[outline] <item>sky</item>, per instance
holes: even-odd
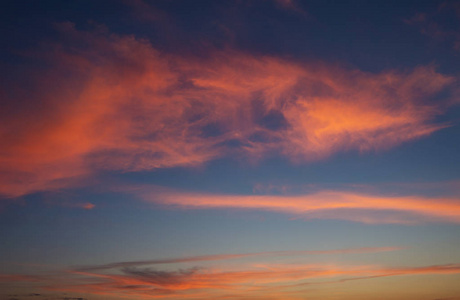
[[[0,300],[202,299],[329,300],[460,300],[460,1],[333,1],[267,0],[180,1],[166,0],[59,1],[7,0],[0,3],[0,242]]]

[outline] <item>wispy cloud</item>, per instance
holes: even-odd
[[[7,282],[26,281],[31,281],[31,282],[40,280],[39,279],[39,277],[35,276],[26,275],[16,274],[0,274],[0,282]]]
[[[62,200],[58,202],[54,201],[46,201],[48,205],[49,204],[56,205],[69,208],[78,208],[86,210],[91,210],[95,208],[97,206],[96,205],[90,202],[71,202],[63,200]]]
[[[160,52],[146,40],[112,34],[102,27],[92,32],[78,31],[69,22],[58,25],[64,36],[59,43],[48,44],[46,54],[33,54],[49,64],[47,71],[30,71],[29,81],[34,83],[33,98],[23,94],[20,84],[8,87],[10,96],[2,113],[0,136],[2,144],[0,155],[0,194],[14,197],[37,191],[49,190],[80,184],[101,170],[134,171],[183,166],[195,166],[222,156],[238,156],[247,159],[261,159],[269,155],[283,155],[298,163],[324,159],[340,151],[372,151],[390,148],[407,141],[426,136],[449,125],[434,122],[434,118],[444,112],[452,103],[451,98],[431,100],[455,87],[456,79],[439,73],[431,66],[422,66],[406,72],[391,70],[380,73],[369,73],[321,63],[302,63],[269,56],[257,56],[236,51],[211,51],[207,58],[173,55]],[[33,112],[15,107],[14,103],[34,106]]]
[[[460,51],[460,28],[457,23],[460,19],[460,4],[456,1],[442,1],[437,10],[428,12],[419,12],[410,18],[405,20],[406,23],[419,28],[420,32],[438,42],[445,42],[456,51]],[[450,22],[445,20],[451,20],[457,18],[457,22]]]
[[[332,265],[272,265],[268,264],[249,267],[238,270],[228,270],[197,268],[181,269],[174,271],[165,271],[148,268],[138,268],[132,267],[120,269],[117,273],[106,274],[86,272],[72,273],[84,279],[92,278],[91,284],[57,285],[48,286],[46,289],[70,292],[83,291],[90,293],[105,295],[120,295],[136,297],[196,299],[216,299],[230,297],[230,295],[236,299],[245,299],[249,297],[257,299],[265,299],[269,297],[276,299],[291,299],[291,296],[301,296],[305,289],[315,285],[345,283],[349,281],[366,280],[395,276],[432,275],[439,275],[460,274],[460,264],[451,264],[416,267],[385,267],[369,265],[354,266]]]
[[[300,7],[299,3],[295,0],[274,0],[274,1],[276,4],[284,9],[290,10],[294,12],[299,13],[305,16],[308,16],[307,12],[303,9]]]
[[[399,247],[373,247],[319,251],[283,251],[189,257],[132,262],[120,262],[112,264],[69,269],[50,275],[33,276],[38,285],[43,291],[98,295],[111,298],[126,297],[133,299],[161,298],[186,299],[301,299],[306,291],[316,293],[312,287],[333,284],[346,284],[351,281],[372,280],[384,277],[426,275],[451,275],[460,274],[460,264],[447,264],[423,266],[407,266],[401,267],[374,265],[345,265],[341,264],[269,263],[255,261],[229,265],[215,264],[208,266],[180,267],[182,263],[197,263],[211,260],[216,261],[248,257],[259,258],[270,256],[283,256],[372,253],[400,250]],[[0,281],[28,281],[32,276],[14,275],[1,275]]]
[[[214,261],[226,260],[250,257],[282,256],[311,255],[345,254],[370,253],[393,251],[401,250],[401,247],[363,247],[361,248],[340,249],[334,250],[321,250],[313,251],[309,250],[299,251],[282,251],[260,252],[254,253],[232,254],[210,255],[185,257],[154,260],[119,262],[110,264],[78,267],[74,270],[81,271],[97,271],[118,268],[124,268],[144,266],[148,265],[167,264],[172,264],[193,262]]]
[[[385,223],[414,224],[424,222],[460,222],[460,200],[456,197],[441,197],[431,198],[419,196],[392,196],[348,191],[330,190],[318,190],[312,193],[297,195],[238,195],[195,193],[182,192],[151,186],[143,186],[136,189],[129,189],[128,192],[136,195],[146,201],[166,206],[187,209],[231,209],[260,210],[284,213],[297,218],[314,219],[332,219],[347,220],[372,224]]]

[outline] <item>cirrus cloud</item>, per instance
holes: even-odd
[[[36,53],[31,56],[48,67],[29,71],[27,90],[20,87],[25,83],[18,79],[4,94],[5,109],[2,113],[0,136],[2,147],[0,151],[0,194],[11,198],[34,192],[83,184],[86,179],[103,170],[127,172],[199,165],[218,157],[235,155],[249,159],[260,159],[269,155],[283,155],[298,163],[324,159],[340,151],[357,151],[364,152],[390,148],[402,143],[428,135],[449,125],[434,122],[435,117],[441,114],[453,103],[452,99],[436,99],[440,93],[448,93],[457,79],[439,73],[431,66],[422,66],[410,71],[389,70],[379,73],[369,73],[321,63],[302,63],[269,56],[257,56],[232,50],[214,51],[204,58],[166,54],[154,48],[147,40],[112,34],[103,28],[95,31],[77,31],[70,22],[58,25],[63,34],[62,41],[46,44],[46,51]]]
[[[246,265],[237,269],[213,268],[194,268],[170,270],[162,270],[147,268],[126,267],[109,273],[70,271],[62,274],[51,281],[45,275],[41,280],[42,289],[48,291],[57,291],[69,293],[82,293],[116,298],[121,297],[128,297],[132,299],[152,299],[159,298],[182,299],[287,299],[303,299],[307,291],[315,293],[314,286],[338,284],[345,284],[350,281],[373,280],[380,278],[400,276],[441,275],[449,275],[454,276],[460,274],[460,264],[450,264],[423,266],[397,267],[373,265],[302,264],[259,264],[257,265]],[[351,298],[354,292],[350,291],[346,295]]]
[[[404,224],[414,224],[428,222],[443,222],[460,223],[460,200],[456,197],[438,197],[432,198],[413,195],[402,196],[365,193],[353,191],[327,190],[319,190],[311,193],[296,195],[243,195],[215,194],[178,191],[156,186],[139,186],[124,189],[124,192],[135,195],[145,201],[166,207],[182,209],[231,209],[268,211],[288,214],[294,218],[309,219],[327,219],[346,220],[371,224],[383,224],[387,223]]]

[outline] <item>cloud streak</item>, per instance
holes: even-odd
[[[30,282],[39,281],[39,277],[37,276],[33,276],[17,274],[0,274],[0,282],[22,282],[20,281]]]
[[[405,266],[359,265],[327,264],[283,263],[245,262],[241,264],[200,266],[181,268],[179,264],[242,258],[247,257],[258,258],[270,256],[287,256],[321,254],[344,254],[373,253],[399,250],[399,247],[377,247],[373,248],[361,248],[320,251],[282,251],[242,254],[216,255],[133,262],[121,262],[105,265],[66,270],[48,275],[33,276],[19,275],[1,275],[0,282],[19,282],[32,280],[44,291],[72,293],[116,298],[145,299],[167,298],[176,299],[288,299],[303,299],[307,291],[312,296],[321,290],[320,286],[337,284],[344,285],[351,281],[374,280],[385,277],[431,275],[460,275],[460,264],[445,264],[421,266]],[[156,264],[155,268],[146,266]],[[347,296],[353,297],[352,291]]]
[[[83,292],[104,295],[121,295],[131,297],[147,298],[216,299],[232,297],[236,299],[245,299],[249,297],[257,299],[265,299],[269,297],[280,299],[300,297],[305,293],[305,289],[316,285],[331,284],[344,284],[349,281],[353,281],[386,277],[425,275],[447,275],[460,274],[460,264],[435,265],[418,267],[385,267],[369,265],[348,266],[336,265],[272,265],[268,264],[249,267],[238,270],[209,269],[199,268],[181,269],[174,271],[164,271],[147,268],[124,267],[117,273],[105,274],[90,272],[76,272],[72,274],[87,278],[92,278],[91,284],[75,284],[71,286],[48,286],[47,289],[70,292]]]
[[[460,223],[460,200],[455,197],[444,197],[430,198],[419,196],[390,196],[346,191],[322,190],[309,194],[295,195],[234,195],[195,193],[181,192],[153,187],[143,187],[130,191],[146,201],[169,207],[187,209],[237,209],[270,211],[288,214],[296,218],[315,219],[331,219],[348,220],[372,224],[386,223],[413,224],[424,222],[447,222]]]
[[[214,261],[237,259],[241,258],[252,257],[281,256],[313,255],[344,254],[371,253],[393,251],[401,250],[401,247],[363,247],[361,248],[342,249],[332,250],[310,251],[307,250],[303,251],[279,251],[263,252],[239,254],[230,254],[214,255],[196,256],[177,258],[153,260],[120,262],[110,264],[90,266],[79,267],[74,270],[84,272],[105,270],[117,268],[129,268],[149,265],[166,264],[171,264],[195,262]]]
[[[436,72],[432,66],[423,66],[407,72],[392,70],[379,73],[369,73],[321,63],[302,63],[269,56],[258,56],[231,50],[210,52],[207,58],[161,53],[146,40],[112,34],[102,27],[94,31],[77,31],[70,22],[58,25],[63,34],[61,41],[48,44],[45,53],[35,53],[31,56],[49,66],[44,70],[27,70],[29,87],[26,93],[20,80],[9,86],[1,121],[0,138],[3,146],[0,152],[0,194],[11,198],[34,192],[84,184],[93,175],[105,170],[128,172],[174,167],[196,166],[221,156],[233,156],[258,160],[270,155],[283,155],[298,163],[324,159],[340,151],[353,151],[365,152],[391,148],[404,142],[426,136],[449,125],[434,123],[434,119],[452,105],[452,99],[433,99],[453,88],[457,79]],[[16,107],[19,102],[25,109]]]

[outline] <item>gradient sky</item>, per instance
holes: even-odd
[[[1,24],[0,77],[0,300],[198,299],[449,300],[460,300],[460,1],[300,1],[290,0],[180,1],[167,0],[59,1],[7,0],[0,4]]]

